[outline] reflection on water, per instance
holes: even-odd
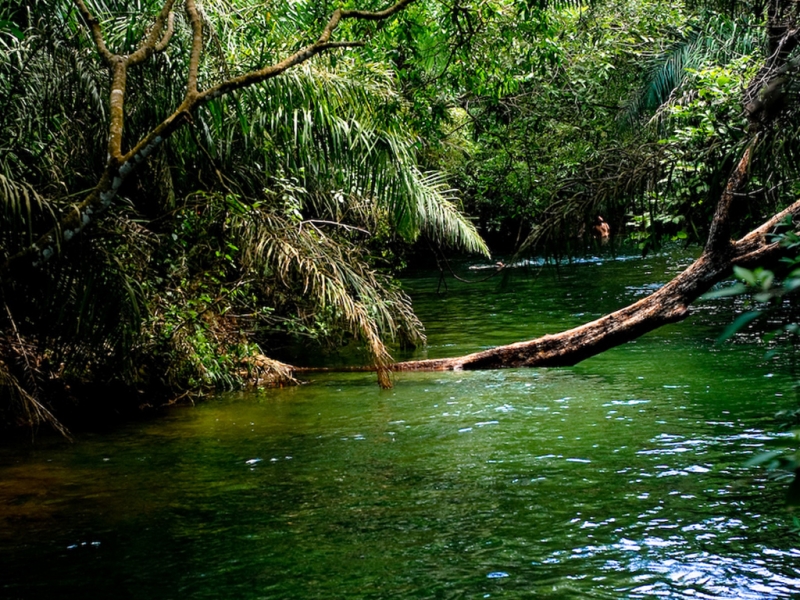
[[[159,422],[133,424],[109,435],[83,435],[72,445],[52,439],[0,449],[0,598],[530,598],[787,598],[800,596],[800,552],[783,499],[785,483],[768,480],[762,471],[742,464],[775,436],[769,414],[795,405],[787,367],[778,360],[761,365],[762,350],[748,344],[712,345],[713,338],[730,316],[725,303],[701,308],[703,320],[674,325],[572,368],[399,375],[394,390],[380,391],[371,374],[326,374],[303,388],[224,396],[193,408],[176,410]],[[438,274],[424,274],[409,282],[419,312],[429,327],[430,347],[414,355],[444,356],[551,332],[622,305],[667,280],[688,258],[655,258],[582,264],[468,286],[451,285],[447,295],[437,295]]]

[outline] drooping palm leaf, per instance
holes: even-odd
[[[642,119],[649,119],[655,114],[663,114],[663,106],[678,99],[682,87],[692,71],[710,64],[725,64],[735,59],[756,52],[762,41],[759,29],[747,21],[735,20],[728,15],[713,14],[696,23],[684,38],[668,47],[663,52],[655,53],[648,58],[649,65],[640,88],[620,112],[620,121],[630,127]]]
[[[279,285],[284,288],[298,290],[315,312],[333,308],[335,319],[354,336],[364,341],[377,366],[385,367],[392,361],[383,341],[401,335],[416,343],[424,342],[421,324],[413,312],[408,297],[398,289],[392,287],[388,279],[367,267],[357,247],[333,239],[312,224],[299,225],[263,211],[254,210],[234,218],[231,223],[234,235],[243,251],[244,265],[261,275],[264,286]]]

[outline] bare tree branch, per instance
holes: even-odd
[[[165,50],[168,44],[171,39],[174,32],[174,13],[170,12],[168,17],[167,28],[162,38],[155,46],[155,52],[161,52]]]
[[[172,8],[174,4],[174,0],[167,0],[156,19],[154,24],[149,33],[142,41],[138,49],[132,54],[128,56],[126,61],[129,66],[139,64],[143,62],[153,54],[164,41],[164,49],[171,36],[171,32],[173,25]],[[162,37],[162,33],[166,21],[167,25],[167,33]]]
[[[90,30],[99,53],[111,72],[110,115],[108,157],[105,169],[94,189],[62,217],[59,222],[32,245],[0,264],[0,277],[13,266],[29,260],[37,264],[48,260],[61,251],[62,243],[70,240],[107,208],[116,196],[124,180],[170,136],[189,120],[191,112],[211,100],[239,89],[255,85],[279,75],[288,69],[330,49],[364,46],[364,41],[330,42],[331,36],[343,19],[381,21],[398,13],[416,0],[401,0],[381,11],[335,10],[317,41],[299,50],[278,63],[227,80],[203,92],[198,90],[198,74],[202,51],[202,21],[195,0],[183,0],[192,29],[192,43],[186,96],[180,106],[136,143],[129,151],[123,154],[122,143],[124,128],[124,105],[126,89],[127,67],[144,61],[155,52],[164,50],[171,39],[174,29],[173,12],[174,0],[166,1],[152,28],[137,50],[129,56],[117,55],[110,52],[105,43],[99,23],[82,0],[74,0]]]
[[[88,25],[94,41],[100,55],[107,66],[112,67],[114,55],[108,49],[104,40],[101,27],[99,22],[91,13],[88,8],[82,0],[74,0],[82,16]]]
[[[186,97],[186,101],[192,101],[197,94],[198,90],[197,84],[200,59],[202,53],[203,43],[203,23],[196,5],[195,0],[185,0],[185,8],[192,30],[192,43],[191,47]]]

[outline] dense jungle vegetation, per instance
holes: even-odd
[[[617,239],[628,238],[646,253],[668,239],[699,243],[739,236],[795,201],[798,195],[797,6],[791,2],[664,2],[632,0],[586,3],[513,2],[502,0],[402,0],[398,4],[267,1],[39,0],[0,3],[0,409],[4,424],[58,423],[79,403],[111,402],[166,402],[205,391],[288,380],[292,374],[277,360],[290,339],[324,347],[361,343],[386,384],[392,344],[424,344],[424,329],[395,277],[410,258],[445,253],[546,253],[560,257],[585,250],[596,214],[604,215]],[[720,198],[728,198],[723,226],[716,215]]]

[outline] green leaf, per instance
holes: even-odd
[[[732,323],[724,331],[717,340],[717,344],[725,341],[734,335],[744,327],[762,314],[762,311],[749,311],[741,315]]]
[[[774,451],[763,452],[756,455],[747,460],[743,465],[750,467],[763,465],[771,462],[783,454],[783,450],[772,450]]]
[[[700,300],[707,300],[725,297],[736,296],[743,294],[747,291],[747,287],[741,283],[737,283],[731,286],[709,292],[701,296]]]
[[[734,266],[733,269],[735,276],[751,286],[757,286],[757,279],[755,273],[752,271],[738,266]]]

